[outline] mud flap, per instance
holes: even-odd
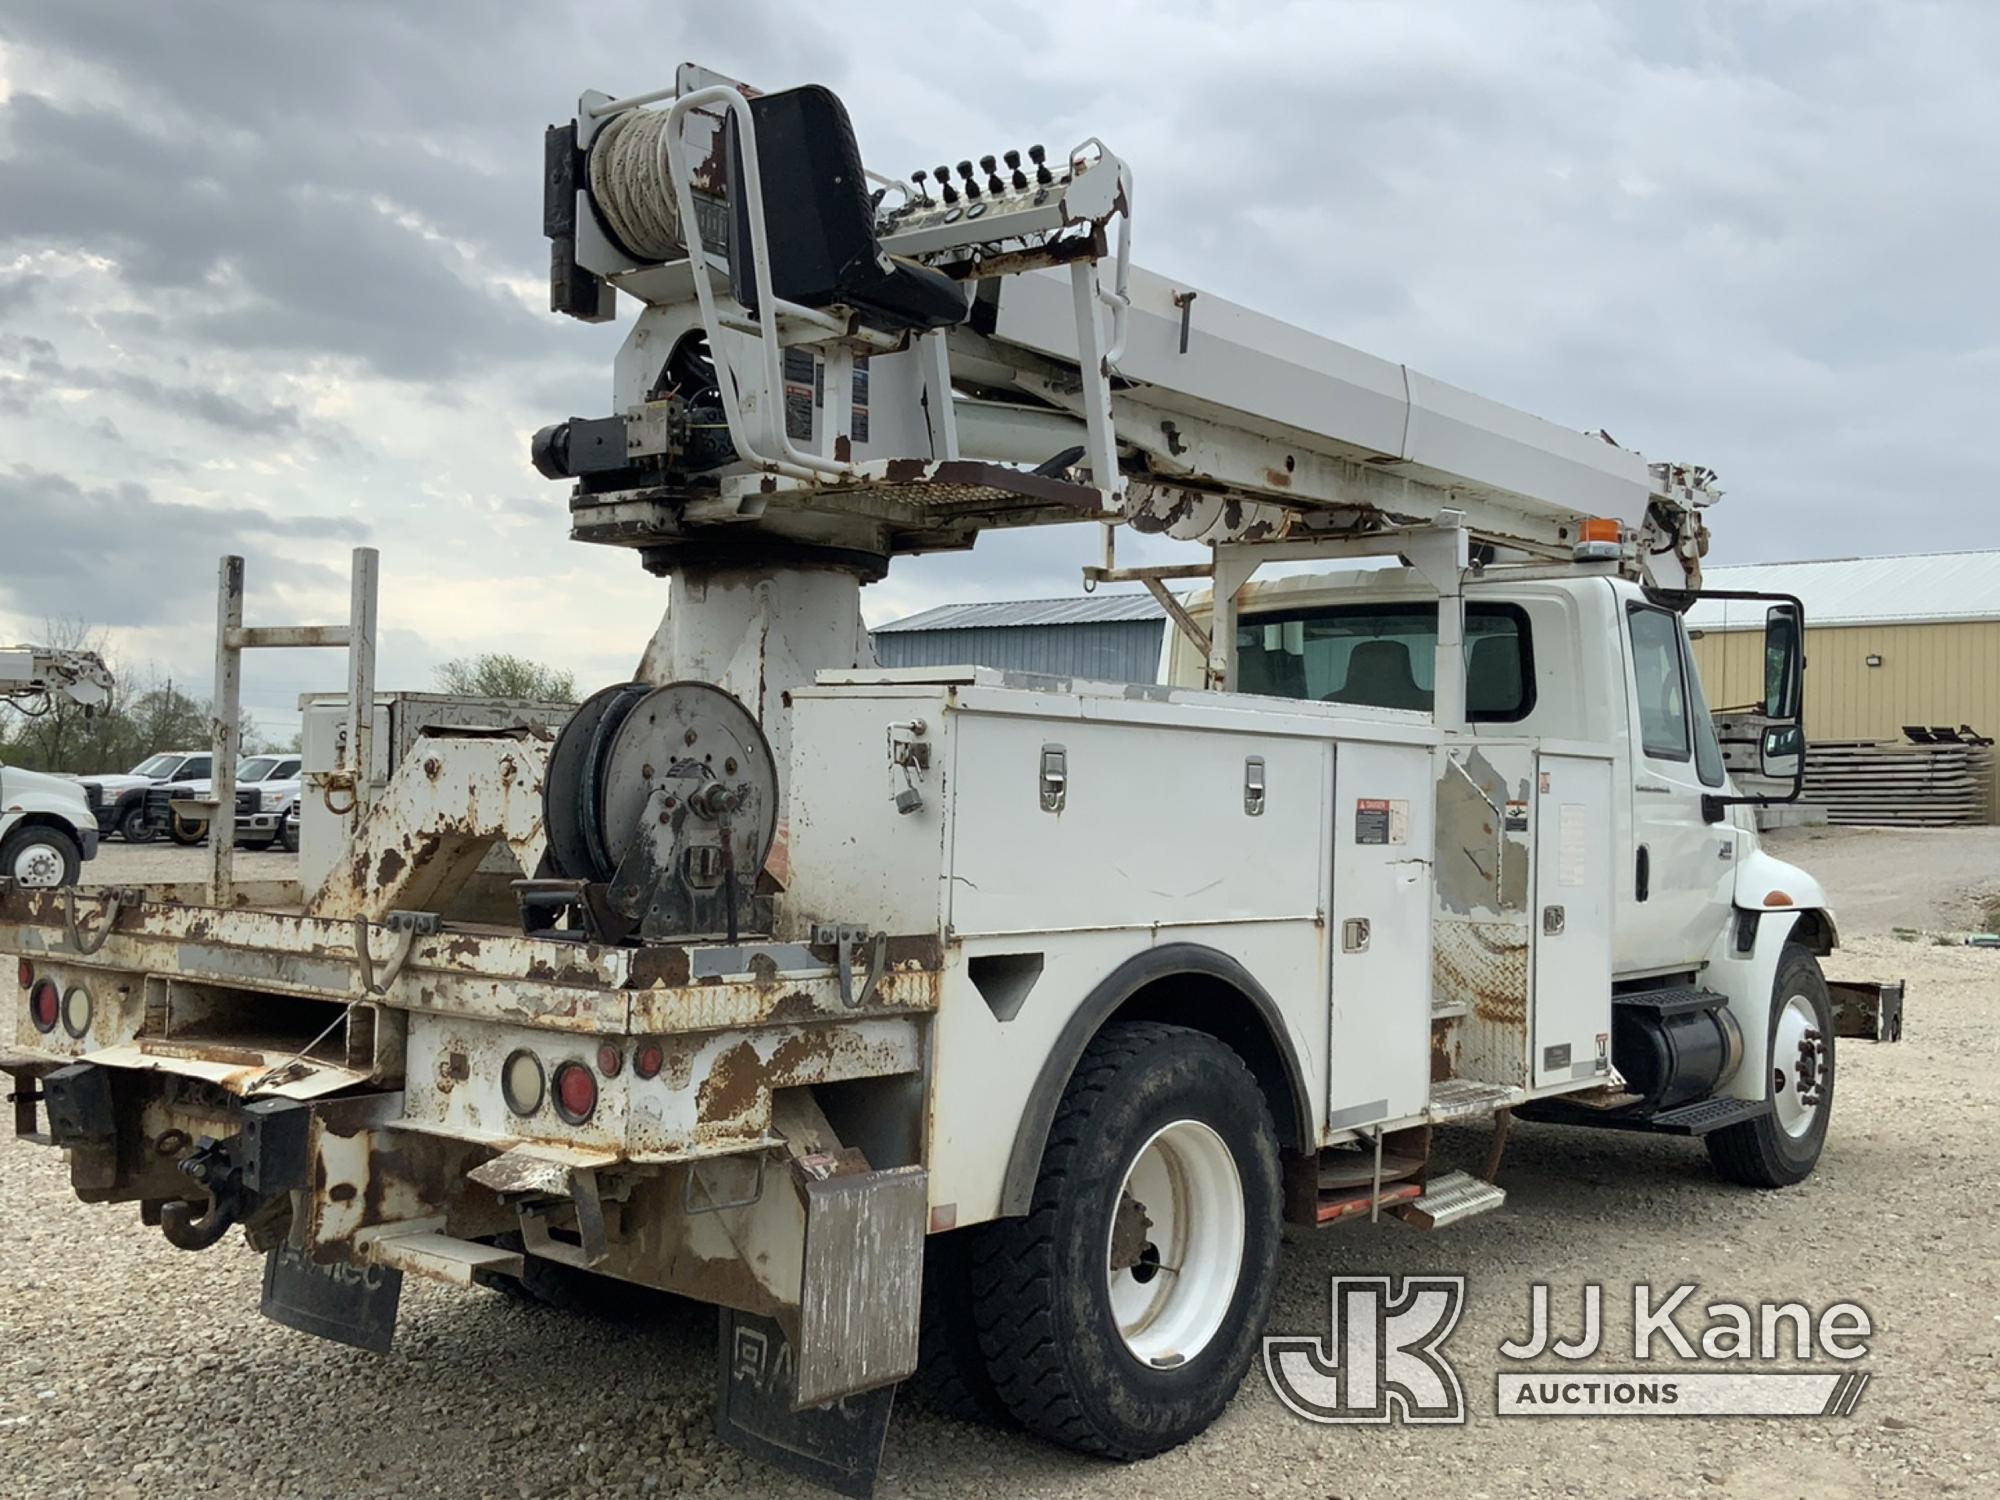
[[[260,1310],[264,1316],[293,1329],[383,1355],[390,1351],[398,1313],[403,1272],[383,1266],[317,1265],[289,1245],[280,1245],[267,1253]]]
[[[895,1384],[795,1412],[797,1365],[790,1344],[776,1321],[726,1308],[720,1311],[719,1390],[716,1413],[718,1438],[746,1454],[841,1495],[867,1500],[874,1490],[896,1390]]]

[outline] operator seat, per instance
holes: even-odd
[[[1468,656],[1467,715],[1495,718],[1516,715],[1523,705],[1522,665],[1519,639],[1511,635],[1485,635],[1476,640]]]
[[[1432,695],[1415,682],[1407,645],[1398,640],[1375,640],[1359,643],[1351,652],[1344,681],[1325,701],[1423,711],[1432,707]]]
[[[804,86],[748,100],[755,127],[773,294],[779,298],[815,309],[838,303],[854,307],[866,325],[887,332],[920,331],[957,325],[969,316],[966,288],[931,267],[885,254],[874,234],[874,207],[849,116],[837,96],[823,86]],[[729,132],[728,195],[733,208],[729,255],[732,293],[740,304],[755,312],[757,297],[740,145],[732,116]]]

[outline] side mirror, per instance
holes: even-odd
[[[1798,607],[1790,603],[1777,603],[1767,610],[1764,647],[1765,687],[1762,714],[1766,724],[1759,745],[1759,769],[1766,778],[1799,782],[1803,773],[1805,742],[1801,721],[1804,660],[1802,621]]]
[[[1765,635],[1765,688],[1763,715],[1768,721],[1796,723],[1801,718],[1802,678],[1804,667],[1803,639],[1799,609],[1789,603],[1775,604],[1767,612]]]
[[[1803,768],[1805,742],[1802,728],[1796,724],[1768,726],[1764,731],[1760,745],[1760,772],[1765,777],[1776,780],[1798,780]]]
[[[1759,721],[1756,769],[1762,778],[1791,785],[1785,795],[1703,795],[1703,814],[1710,821],[1718,821],[1730,805],[1767,805],[1796,802],[1803,791],[1807,747],[1803,729],[1804,622],[1802,605],[1795,597],[1745,591],[1716,590],[1692,596],[1699,599],[1757,601],[1767,604],[1764,639],[1764,679],[1761,699],[1754,704],[1754,718]]]

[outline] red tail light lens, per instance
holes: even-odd
[[[557,1113],[566,1123],[584,1124],[594,1112],[597,1101],[597,1083],[589,1068],[578,1062],[565,1062],[556,1069],[554,1077],[554,1094]]]
[[[53,1031],[60,1017],[60,998],[57,985],[52,979],[45,977],[34,983],[29,996],[29,1010],[31,1020],[37,1030],[45,1034]]]
[[[32,965],[28,959],[21,957],[17,963],[17,969],[18,981],[21,988],[26,989],[32,985],[34,980],[34,973]]]
[[[640,1079],[651,1079],[661,1071],[664,1063],[663,1047],[657,1042],[650,1042],[641,1043],[635,1053],[634,1060],[634,1072]]]
[[[620,1046],[614,1042],[600,1045],[597,1054],[597,1066],[600,1073],[607,1078],[617,1077],[623,1064],[623,1055]]]

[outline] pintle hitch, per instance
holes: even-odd
[[[234,1224],[243,1223],[250,1248],[265,1252],[282,1241],[289,1225],[292,1189],[306,1185],[308,1107],[295,1100],[256,1100],[243,1107],[241,1132],[225,1139],[198,1137],[193,1150],[177,1163],[179,1170],[208,1195],[208,1206],[197,1214],[198,1201],[172,1200],[159,1204],[158,1221],[164,1237],[179,1249],[197,1251],[212,1247]]]
[[[196,1204],[184,1200],[168,1201],[160,1206],[160,1228],[167,1241],[182,1250],[197,1251],[211,1247],[237,1222],[241,1205],[241,1171],[227,1143],[204,1137],[198,1142],[195,1150],[179,1162],[179,1170],[209,1193],[208,1207],[196,1218]]]

